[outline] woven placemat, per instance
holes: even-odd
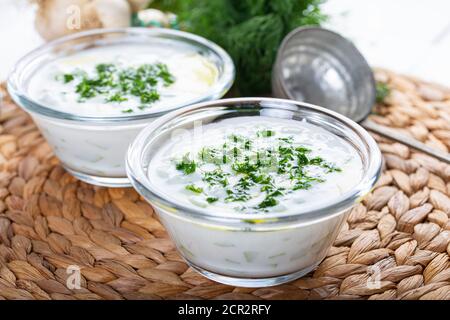
[[[212,282],[190,269],[177,252],[150,206],[131,189],[111,189],[96,187],[80,182],[65,172],[29,117],[10,101],[3,86],[1,90],[5,95],[0,116],[0,299],[291,299],[450,299],[450,166],[398,144],[375,136],[385,157],[385,170],[374,191],[360,204],[354,208],[327,257],[314,272],[292,283],[269,288],[237,288]],[[413,136],[431,146],[447,152],[450,148],[450,91],[437,85],[425,84],[419,80],[397,75],[385,70],[376,70],[377,81],[387,82],[393,90],[385,103],[377,106],[373,120]],[[73,265],[81,267],[81,288],[77,289],[66,285]]]

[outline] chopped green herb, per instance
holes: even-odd
[[[246,201],[250,199],[250,195],[249,193],[250,187],[254,185],[254,182],[247,176],[243,176],[245,177],[241,177],[239,181],[231,188],[226,190],[227,194],[225,201],[233,202],[240,201]]]
[[[252,173],[249,175],[253,182],[260,184],[266,185],[271,183],[271,177],[267,175],[261,174],[262,175],[258,175],[256,174]]]
[[[309,161],[307,157],[304,153],[299,152],[297,155],[298,164],[302,166],[303,166],[307,165]]]
[[[195,193],[202,193],[203,191],[204,190],[200,187],[198,187],[192,184],[185,186],[186,189]]]
[[[309,189],[312,185],[310,181],[308,180],[297,180],[293,188],[293,190],[305,190]]]
[[[202,180],[206,182],[211,186],[217,185],[221,185],[225,188],[228,184],[227,176],[229,176],[229,174],[228,173],[224,173],[223,171],[219,169],[215,169],[214,171],[205,172],[204,171]]]
[[[326,173],[336,172],[340,172],[341,170],[341,169],[330,163],[323,161],[325,160],[319,157],[316,157],[312,159],[309,162],[310,165],[316,165],[321,167],[327,169]]]
[[[160,96],[158,92],[155,90],[149,90],[151,91],[146,91],[142,92],[139,94],[141,103],[151,104],[152,103],[159,100]]]
[[[243,203],[235,210],[254,212],[266,212],[271,208],[278,205],[282,197],[296,190],[309,189],[315,184],[325,182],[325,174],[342,171],[335,164],[317,156],[310,156],[311,149],[295,144],[292,136],[277,138],[278,146],[269,145],[261,148],[251,142],[256,139],[274,136],[276,132],[269,130],[263,130],[257,132],[255,137],[246,137],[234,134],[227,137],[227,142],[219,146],[208,146],[201,149],[194,159],[190,159],[189,154],[185,154],[180,161],[176,162],[176,169],[188,174],[195,172],[197,167],[204,185],[200,188],[191,184],[186,186],[187,189],[197,193],[203,193],[207,195],[206,202],[211,203],[218,201]],[[225,195],[216,197],[208,196],[208,191],[213,188],[224,188]],[[256,204],[248,205],[244,203],[261,195],[265,195],[263,200]],[[215,166],[213,170],[205,170],[204,165]],[[229,164],[229,167],[222,168],[222,164]],[[233,175],[227,171],[231,170]]]
[[[252,164],[248,161],[244,161],[246,162],[236,162],[232,164],[232,168],[236,173],[249,174],[253,173],[257,170],[257,166],[256,164]]]
[[[215,202],[219,200],[217,197],[207,197],[206,200],[209,204],[210,202],[210,204]]]
[[[342,169],[337,167],[333,164],[329,163],[324,163],[323,162],[322,167],[327,169],[326,173],[337,172],[341,172],[342,170]]]
[[[316,157],[314,158],[313,158],[309,160],[309,164],[314,165],[320,165],[322,164],[324,160],[320,157]]]
[[[258,137],[270,137],[275,135],[275,132],[271,130],[261,130],[263,131],[258,131],[257,134]]]
[[[312,183],[315,182],[319,182],[317,183],[324,182],[325,180],[320,178],[307,176],[302,176],[304,177],[300,177],[295,180],[295,184],[293,188],[293,190],[298,190],[302,189],[306,190],[312,187]]]
[[[201,160],[207,163],[217,164],[217,165],[226,163],[227,158],[224,154],[223,152],[216,148],[205,148],[207,147],[200,149],[199,155],[201,159]]]
[[[131,67],[123,68],[110,63],[104,63],[95,65],[95,73],[91,75],[76,70],[72,73],[62,75],[62,81],[65,83],[76,81],[75,92],[78,93],[78,101],[83,102],[89,99],[100,95],[105,97],[105,102],[121,102],[126,101],[132,96],[138,97],[143,106],[137,107],[142,110],[160,99],[160,95],[157,89],[159,84],[166,86],[174,83],[175,79],[169,71],[167,65],[161,63],[151,64],[144,64],[137,67]]]
[[[278,138],[279,141],[285,142],[291,144],[293,143],[293,137],[291,136],[288,137]]]
[[[275,196],[267,196],[258,206],[257,208],[260,209],[264,209],[268,207],[272,207],[277,205],[278,203],[278,201],[273,197]]]
[[[108,100],[106,101],[111,102],[120,102],[127,101],[128,99],[120,94],[121,93],[116,93],[106,99]]]
[[[131,109],[125,109],[127,110],[123,110],[122,113],[131,113],[134,111]]]
[[[96,65],[96,71],[100,74],[109,74],[113,73],[116,69],[114,65],[110,63],[109,64],[104,63]]]
[[[300,147],[296,147],[295,150],[296,152],[301,153],[307,153],[311,152],[311,149],[301,146]]]
[[[160,63],[157,64],[158,71],[157,76],[164,80],[164,85],[167,86],[173,83],[174,83],[174,78],[170,72],[169,71],[167,65]]]
[[[196,169],[196,165],[195,161],[191,160],[190,161],[189,154],[188,152],[183,158],[182,161],[176,164],[176,169],[180,171],[184,171],[182,172],[187,175],[190,174],[194,173]]]
[[[89,81],[86,80],[82,80],[76,87],[76,93],[80,94],[79,95],[79,100],[82,101],[87,98],[91,98],[95,96],[96,94],[96,92],[89,82]]]
[[[240,135],[237,135],[233,134],[228,137],[228,139],[236,145],[235,147],[239,146],[246,150],[249,150],[252,144],[250,139],[247,138]]]
[[[64,73],[63,78],[64,83],[68,83],[72,81],[73,79],[74,81],[74,75],[70,74],[65,74]]]

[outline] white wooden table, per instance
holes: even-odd
[[[410,74],[421,78],[450,86],[450,0],[328,0],[324,5],[324,11],[330,15],[330,20],[325,26],[341,33],[352,40],[361,51],[372,66],[385,67],[401,73]]]

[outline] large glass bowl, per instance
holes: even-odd
[[[76,177],[89,183],[111,187],[130,186],[125,171],[125,156],[128,145],[145,125],[164,114],[184,106],[199,102],[217,99],[223,96],[233,84],[235,72],[233,62],[227,53],[217,45],[201,37],[181,31],[155,28],[151,29],[143,28],[123,28],[121,29],[100,29],[87,31],[64,37],[48,43],[29,53],[17,63],[8,80],[8,90],[13,98],[23,109],[29,113],[43,134],[66,169]],[[126,114],[118,116],[80,116],[74,113],[69,113],[58,111],[36,101],[29,94],[29,87],[30,81],[36,72],[48,63],[58,58],[65,57],[86,49],[124,44],[158,45],[160,43],[181,47],[188,47],[211,61],[216,67],[218,71],[218,78],[207,93],[181,104],[170,104],[161,112],[149,112],[138,114]]]
[[[358,124],[339,114],[323,108],[295,101],[266,98],[239,98],[221,100],[198,104],[175,111],[153,122],[142,131],[131,145],[128,152],[126,165],[129,178],[136,190],[151,203],[171,236],[181,254],[192,267],[207,277],[220,282],[232,285],[254,287],[275,285],[300,277],[314,269],[324,259],[349,211],[363,196],[369,192],[379,177],[381,172],[382,158],[379,148],[373,138]],[[361,159],[363,168],[362,177],[351,190],[343,194],[333,202],[325,199],[311,210],[300,206],[294,214],[274,212],[251,214],[238,213],[234,215],[212,212],[202,208],[190,206],[173,199],[161,190],[161,186],[154,185],[148,174],[149,165],[157,150],[172,137],[174,133],[198,127],[200,121],[202,125],[219,122],[232,117],[258,117],[260,116],[295,120],[301,127],[301,121],[306,121],[322,128],[346,140]]]

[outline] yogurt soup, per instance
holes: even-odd
[[[141,129],[150,121],[172,110],[197,102],[220,98],[233,83],[234,69],[230,58],[222,49],[202,38],[180,31],[161,29],[130,28],[113,30],[103,29],[80,33],[47,44],[23,58],[10,78],[9,87],[11,94],[31,115],[65,168],[77,177],[91,183],[109,186],[129,186],[124,164],[125,155],[129,144]]]
[[[89,49],[74,54],[51,62],[37,72],[30,82],[29,89],[30,96],[39,102],[56,110],[78,115],[107,116],[136,113],[153,113],[163,111],[170,106],[186,102],[206,93],[213,84],[217,81],[218,73],[216,66],[203,56],[190,50],[178,50],[172,46],[165,46],[161,45],[157,47],[133,44],[127,45],[114,45]]]
[[[30,96],[40,103],[59,111],[85,116],[127,116],[132,114],[161,112],[174,105],[186,103],[195,98],[204,94],[217,79],[217,69],[212,63],[198,54],[191,52],[179,52],[169,47],[154,48],[142,45],[116,45],[85,50],[68,57],[58,59],[50,63],[36,73],[30,83],[29,92]],[[142,126],[108,130],[94,135],[90,131],[80,130],[71,130],[49,121],[37,121],[46,139],[52,144],[56,154],[68,168],[99,176],[120,177],[125,176],[124,157],[127,147]]]
[[[363,164],[360,156],[347,141],[320,127],[307,122],[258,116],[230,118],[174,135],[156,151],[148,166],[148,179],[164,197],[218,218],[259,214],[263,217],[268,214],[277,215],[289,216],[304,211],[310,211],[336,202],[338,198],[353,188],[362,180]],[[335,214],[319,223],[293,227],[283,225],[258,232],[252,232],[253,228],[264,227],[263,220],[247,219],[247,227],[238,229],[204,223],[195,223],[155,204],[161,218],[182,254],[195,267],[206,272],[240,278],[267,278],[290,274],[300,271],[309,271],[321,261],[334,240],[344,219],[345,214]]]
[[[352,188],[361,180],[362,164],[359,155],[355,153],[350,145],[342,139],[317,126],[304,122],[300,125],[296,122],[282,119],[276,120],[264,117],[241,117],[203,126],[201,132],[195,129],[173,138],[157,152],[149,166],[149,179],[174,199],[221,214],[275,212],[296,213],[300,205],[304,209],[313,209],[316,205],[334,201],[338,197]]]

